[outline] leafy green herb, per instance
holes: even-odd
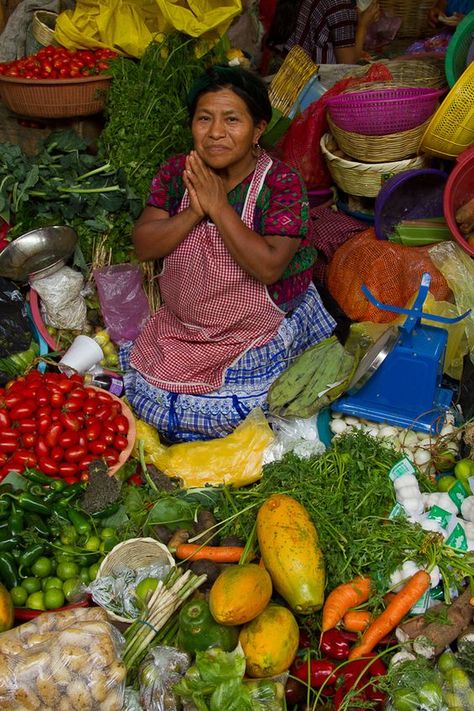
[[[192,144],[186,101],[187,94],[196,77],[200,75],[209,61],[209,55],[198,58],[195,51],[197,41],[179,33],[168,34],[163,43],[151,42],[139,62],[122,57],[112,62],[110,69],[113,79],[107,98],[106,113],[107,122],[99,138],[99,153],[116,167],[124,170],[133,191],[144,203],[149,191],[151,181],[159,166],[172,155],[189,151]]]

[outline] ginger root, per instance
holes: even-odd
[[[456,211],[455,216],[456,221],[459,225],[460,231],[467,235],[474,232],[474,197],[462,206]]]
[[[453,642],[468,625],[472,622],[474,609],[471,603],[471,592],[469,586],[452,604],[446,607],[446,621],[442,620],[428,623],[418,632],[413,641],[413,649],[415,653],[427,658],[432,658],[439,655],[446,647]],[[432,608],[431,612],[436,608]]]

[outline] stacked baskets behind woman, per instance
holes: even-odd
[[[427,159],[417,156],[419,144],[426,128],[435,110],[443,90],[433,88],[400,86],[394,82],[363,84],[328,100],[327,117],[331,134],[323,137],[321,147],[334,180],[339,187],[350,194],[375,197],[386,177],[410,168],[422,167]],[[352,168],[353,176],[347,175]]]

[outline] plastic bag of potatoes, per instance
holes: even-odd
[[[99,608],[73,608],[64,611],[42,614],[35,619],[0,635],[0,710],[13,709],[17,711],[118,711],[122,710],[126,671],[120,657],[124,641],[117,629],[108,621],[105,611]]]

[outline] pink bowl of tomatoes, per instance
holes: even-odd
[[[109,474],[113,475],[127,460],[133,448],[136,433],[133,415],[125,403],[115,396],[99,388],[84,385],[83,377],[77,373],[68,378],[64,373],[52,372],[41,373],[37,370],[32,370],[24,376],[17,378],[0,391],[0,481],[11,471],[21,472],[26,468],[33,467],[51,477],[64,479],[68,484],[87,479],[89,466],[93,460],[103,459],[109,465]]]
[[[41,48],[36,54],[0,64],[0,95],[2,100],[11,111],[22,116],[34,118],[64,118],[91,115],[102,111],[105,105],[106,96],[112,76],[103,73],[108,69],[110,61],[117,57],[116,53],[108,49],[69,51],[65,47],[50,46]]]

